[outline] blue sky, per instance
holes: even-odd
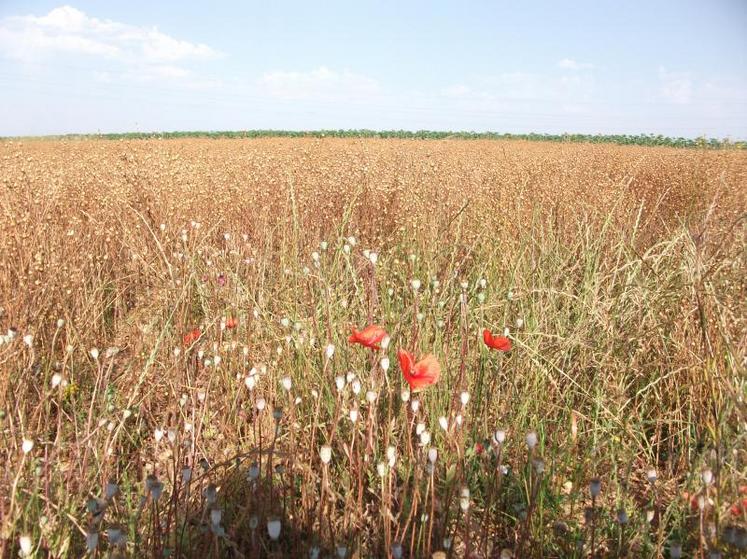
[[[507,132],[658,133],[674,136],[747,138],[747,2],[742,0],[682,1],[601,0],[568,2],[406,1],[252,2],[83,1],[59,2],[6,0],[0,3],[0,135],[27,135],[86,132],[184,130],[349,128],[466,130]]]

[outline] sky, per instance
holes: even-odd
[[[543,133],[660,134],[671,136],[747,139],[747,0],[673,0],[481,1],[403,0],[261,1],[107,1],[69,0],[73,3],[1,0],[0,5],[0,136],[140,131],[275,129],[406,129],[494,131],[504,133]]]

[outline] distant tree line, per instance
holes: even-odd
[[[651,134],[624,135],[580,134],[550,134],[532,133],[520,134],[491,132],[447,131],[438,131],[422,130],[417,131],[395,130],[380,131],[364,129],[341,130],[257,130],[211,131],[145,132],[90,134],[72,134],[49,136],[43,136],[44,139],[97,139],[120,140],[143,139],[208,138],[308,137],[322,138],[326,137],[345,138],[382,138],[415,139],[515,140],[632,145],[717,149],[732,148],[743,149],[747,146],[747,142],[703,137],[697,138],[670,137]],[[2,137],[3,141],[20,137]]]

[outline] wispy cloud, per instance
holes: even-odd
[[[563,58],[557,63],[557,67],[566,70],[578,71],[585,70],[589,70],[594,68],[593,64],[584,62],[580,62],[570,58]]]
[[[659,83],[659,97],[668,102],[682,105],[689,104],[693,96],[693,80],[689,72],[672,72],[661,66],[658,71]]]
[[[469,96],[473,93],[472,89],[468,86],[463,84],[455,84],[442,89],[440,94],[446,97],[456,98],[460,98]]]
[[[346,71],[336,71],[325,66],[321,66],[313,70],[304,72],[292,71],[274,71],[266,73],[257,80],[257,86],[260,92],[274,98],[289,100],[296,99],[312,99],[333,101],[343,99],[355,99],[370,98],[379,94],[381,90],[378,81],[367,76]]]

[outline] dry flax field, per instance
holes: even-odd
[[[0,141],[0,557],[393,557],[736,557],[747,547],[746,411],[745,405],[747,152],[517,141],[276,138],[190,140]],[[488,347],[485,329],[498,340]]]

